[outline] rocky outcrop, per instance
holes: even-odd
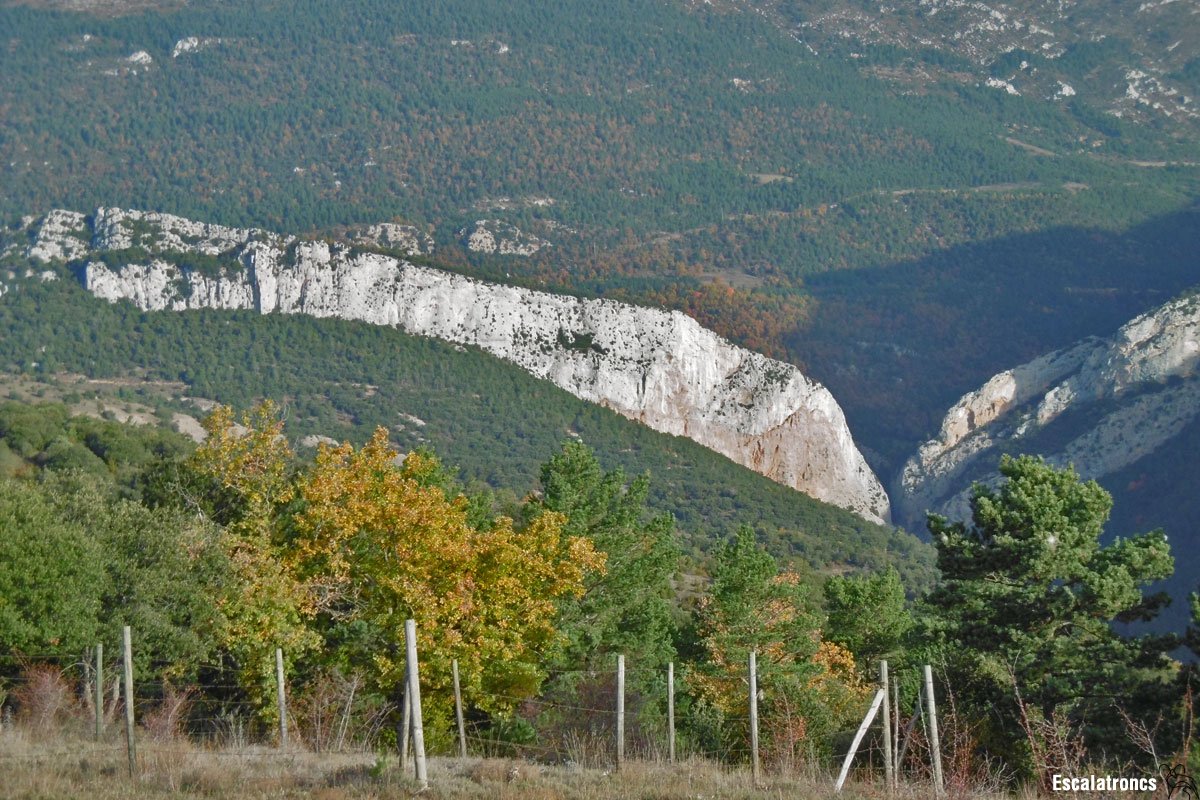
[[[414,226],[391,223],[380,223],[350,232],[350,239],[356,243],[398,251],[408,256],[427,255],[433,253],[434,245],[432,237]]]
[[[1041,442],[1054,442],[1043,455],[1056,464],[1072,463],[1083,476],[1091,478],[1109,474],[1153,452],[1200,413],[1200,382],[1195,375],[1200,352],[1200,297],[1191,294],[1172,301],[1127,323],[1112,338],[1093,338],[996,375],[979,389],[965,395],[947,413],[938,436],[923,445],[905,465],[894,494],[902,518],[911,520],[929,508],[959,518],[967,513],[968,486],[972,479],[993,480],[999,451],[1038,449]]]
[[[462,229],[459,234],[467,248],[473,252],[504,255],[531,256],[551,244],[535,235],[524,232],[512,225],[496,219],[477,220],[471,227]]]
[[[42,261],[63,260],[73,260],[81,257],[90,250],[91,232],[84,214],[62,210],[55,210],[46,215],[37,228],[33,243],[27,253],[29,257]]]
[[[177,40],[172,49],[171,58],[178,58],[182,55],[199,52],[211,46],[221,44],[223,39],[214,37],[204,37],[190,36]]]
[[[127,250],[140,247],[150,253],[161,254],[190,252],[216,256],[255,242],[261,242],[275,246],[285,246],[295,239],[257,230],[240,229],[200,222],[166,214],[103,207],[97,210],[92,220],[91,252]],[[79,213],[79,222],[86,225],[86,218]],[[49,215],[75,213],[54,211]]]
[[[198,223],[166,215],[103,209],[96,213],[92,250],[81,259],[87,288],[100,298],[129,300],[145,310],[208,308],[241,309],[365,321],[485,350],[559,386],[578,397],[605,406],[662,432],[685,436],[775,480],[879,522],[889,518],[889,499],[853,442],[840,407],[828,391],[789,365],[733,345],[686,315],[605,300],[589,300],[488,283],[345,246]],[[197,267],[179,253],[205,254],[212,258]]]

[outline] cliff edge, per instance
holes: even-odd
[[[659,431],[687,437],[774,480],[878,522],[890,520],[889,498],[854,444],[841,409],[829,391],[791,366],[734,345],[685,315],[601,299],[584,299],[489,283],[411,263],[398,256],[347,245],[304,240],[258,230],[228,228],[157,213],[101,208],[92,216],[56,210],[31,226],[30,256],[45,261],[59,259],[80,263],[87,290],[108,301],[129,300],[143,310],[234,309],[357,320],[480,348],[562,388],[581,399],[601,404]]]

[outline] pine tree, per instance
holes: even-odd
[[[865,673],[873,674],[880,659],[891,659],[895,667],[895,660],[903,651],[902,643],[913,623],[900,576],[893,566],[882,572],[858,576],[833,576],[826,584],[824,591],[827,611],[826,638],[845,647],[853,653],[860,668]]]
[[[794,764],[805,755],[828,747],[833,732],[851,724],[866,699],[866,687],[856,672],[853,656],[845,647],[821,639],[821,620],[810,597],[808,588],[792,570],[781,570],[773,557],[759,546],[751,529],[744,525],[716,554],[712,586],[700,609],[698,630],[704,654],[687,678],[700,697],[692,723],[707,737],[721,737],[708,742],[708,746],[744,748],[748,740],[746,682],[749,651],[755,650],[761,696],[759,711],[764,722],[762,734],[765,753],[778,764]],[[706,708],[715,711],[715,723],[708,732],[703,731]]]
[[[674,522],[669,514],[651,515],[646,506],[650,478],[641,476],[628,483],[622,469],[604,472],[591,449],[580,443],[567,443],[541,470],[543,496],[532,512],[554,511],[567,517],[564,535],[589,538],[606,557],[605,571],[588,576],[582,598],[564,597],[559,603],[559,625],[569,640],[561,655],[562,664],[573,667],[590,663],[607,663],[615,653],[623,653],[631,663],[647,669],[662,667],[674,656],[674,625],[671,580],[677,571],[679,552],[674,535]]]
[[[1174,560],[1161,530],[1101,545],[1099,541],[1111,507],[1111,497],[1094,481],[1083,482],[1072,468],[1058,469],[1035,457],[1005,457],[999,468],[1004,480],[998,490],[976,483],[972,499],[973,523],[951,522],[935,514],[928,518],[944,582],[927,598],[952,684],[958,696],[990,719],[993,746],[1012,747],[1020,738],[1018,695],[1028,714],[1080,724],[1088,722],[1093,740],[1105,737],[1095,724],[1117,717],[1114,702],[1134,713],[1139,697],[1160,687],[1168,641],[1155,637],[1124,638],[1113,629],[1113,622],[1153,616],[1159,601],[1144,596],[1141,587],[1171,575]]]

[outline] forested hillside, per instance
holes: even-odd
[[[929,431],[925,423],[976,380],[1055,342],[1096,331],[1091,298],[1113,307],[1113,326],[1181,288],[1172,266],[1175,223],[1198,195],[1194,132],[1176,118],[1111,115],[1110,94],[1080,84],[1074,96],[1013,95],[983,80],[1015,58],[982,47],[976,54],[866,34],[834,48],[845,3],[809,2],[779,7],[624,0],[616,5],[448,2],[416,7],[367,0],[343,4],[193,3],[102,15],[56,11],[30,3],[0,9],[8,38],[0,144],[1,212],[11,218],[59,207],[137,207],[292,232],[330,233],[349,223],[403,218],[434,233],[440,262],[492,278],[681,308],[740,344],[794,361],[839,391],[883,473]],[[1093,3],[1076,4],[1070,20],[1095,18],[1100,46],[1039,5],[1026,3],[1011,19],[1054,29],[1056,50],[1025,57],[1041,75],[1109,75],[1170,35],[1171,11],[1141,13],[1131,42],[1119,43],[1111,29],[1122,22]],[[988,297],[980,283],[1019,287],[1027,274],[1070,274],[1075,302],[1032,306],[1001,291],[988,310],[1025,337],[1000,347],[985,324],[986,346],[957,347],[964,298]],[[480,219],[500,219],[552,244],[529,258],[471,253],[460,236]],[[974,8],[888,17],[884,29],[902,33],[927,22],[948,43],[958,29],[983,36]],[[1195,47],[1185,38],[1153,50],[1183,95],[1193,91]],[[877,417],[899,383],[905,381],[895,415]],[[883,317],[893,321],[860,337],[850,333]],[[1132,276],[1136,290],[1112,281],[1113,274]],[[902,348],[878,346],[897,330]]]
[[[135,374],[146,378],[183,382],[189,395],[247,408],[268,397],[284,407],[290,432],[298,439],[310,434],[361,442],[382,425],[399,448],[431,447],[472,486],[497,490],[512,501],[534,488],[537,469],[565,440],[582,439],[607,463],[622,466],[631,474],[651,473],[651,506],[675,514],[687,553],[696,559],[739,524],[752,525],[775,553],[818,570],[895,563],[914,588],[931,580],[930,551],[912,535],[872,523],[772,482],[684,438],[661,435],[571,395],[487,354],[360,323],[238,312],[143,313],[124,303],[114,305],[91,297],[67,274],[60,281],[24,281],[0,300],[0,362],[5,368],[49,377],[66,370],[99,378]],[[142,398],[166,422],[174,410],[197,414],[196,406],[151,391]]]
[[[950,796],[1048,793],[1063,774],[1200,775],[1195,703],[1200,652],[1200,596],[1196,592],[1195,417],[1153,452],[1104,475],[1114,495],[1069,467],[1000,447],[979,463],[966,511],[915,533],[873,523],[775,483],[686,439],[663,435],[554,387],[458,338],[458,346],[344,319],[224,310],[148,311],[91,296],[80,284],[91,259],[114,270],[166,259],[120,297],[192,298],[184,273],[213,276],[285,261],[302,247],[398,257],[495,282],[681,310],[735,343],[794,364],[831,391],[869,465],[887,484],[958,399],[1001,371],[1091,335],[1106,335],[1200,280],[1200,38],[1194,1],[1122,4],[1099,0],[925,0],[886,5],[858,0],[431,0],[417,4],[376,0],[0,0],[0,719],[5,758],[26,760],[32,794],[54,794],[52,772],[117,780],[100,740],[78,747],[86,688],[96,643],[112,658],[122,626],[134,629],[137,690],[123,690],[142,745],[196,747],[295,775],[285,725],[311,756],[353,745],[393,753],[402,693],[423,689],[430,751],[450,750],[460,666],[474,751],[588,766],[607,782],[613,728],[653,758],[677,715],[681,763],[656,774],[690,794],[721,794],[682,775],[704,759],[726,769],[749,763],[760,711],[766,777],[803,774],[826,787],[870,700],[883,658],[895,669],[896,709],[941,705]],[[136,208],[258,230],[231,247],[200,222],[172,240],[138,216],[104,248],[96,216],[57,215],[55,235],[39,238],[33,223],[52,209]],[[935,728],[913,719],[905,792],[939,795],[926,766]],[[1044,452],[1097,424],[1103,410],[1077,409],[1059,432],[1034,415],[1024,444]],[[405,790],[383,754],[372,767],[338,770],[359,794]],[[1200,334],[1179,335],[1180,364],[1147,393],[1194,379]],[[399,646],[409,619],[417,621],[421,675],[409,683]],[[402,304],[394,284],[344,281],[348,294]],[[180,748],[143,751],[141,768],[184,764]],[[168,790],[222,795],[221,784],[181,776]],[[559,346],[589,353],[599,339],[559,327]],[[342,280],[324,259],[294,293]],[[629,690],[631,728],[615,722],[617,685]],[[261,283],[244,282],[241,307],[261,308]],[[320,794],[326,787],[295,780],[288,791]],[[277,762],[262,760],[279,722]],[[1001,392],[983,417],[1013,405]],[[932,664],[937,688],[917,690]],[[397,235],[360,235],[379,222]],[[238,749],[213,746],[223,730]]]
[[[1191,3],[1142,1],[1133,6],[1084,0],[928,0],[891,6],[845,0],[812,0],[796,3],[750,0],[775,23],[810,46],[858,61],[862,71],[917,89],[932,80],[949,85],[979,83],[1004,94],[1060,104],[1082,121],[1103,130],[1105,117],[1138,121],[1182,141],[1198,133],[1200,82],[1200,22]]]

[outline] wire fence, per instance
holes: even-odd
[[[63,758],[131,757],[171,757],[202,751],[206,756],[248,763],[278,761],[296,753],[394,752],[402,740],[400,699],[367,689],[363,676],[325,671],[315,678],[282,687],[285,728],[279,725],[278,707],[234,680],[230,664],[207,664],[192,673],[203,677],[184,684],[164,675],[175,666],[165,662],[142,664],[133,687],[133,740],[126,740],[127,697],[123,657],[104,657],[97,677],[95,654],[0,653],[0,763],[21,762],[50,765]],[[738,769],[762,760],[764,770],[837,773],[870,701],[869,695],[853,709],[847,724],[822,730],[819,741],[807,731],[811,721],[798,712],[785,714],[768,702],[761,718],[752,713],[748,691],[740,712],[704,706],[687,673],[678,676],[672,705],[667,702],[666,670],[636,667],[621,672],[634,687],[619,699],[618,687],[624,685],[616,666],[606,669],[594,666],[547,669],[542,694],[531,696],[474,688],[461,697],[462,741],[443,697],[423,735],[434,754],[458,754],[461,746],[473,758],[499,757],[600,769],[619,768],[622,749],[626,759],[654,761],[701,759]],[[860,775],[883,775],[887,750],[899,780],[928,781],[933,773],[924,709],[908,698],[903,709],[892,695],[886,697],[894,714],[886,750],[882,725],[874,723],[853,760]],[[772,699],[773,685],[759,680],[759,699]],[[764,745],[760,753],[748,731],[758,724]],[[69,733],[71,746],[58,745]]]

